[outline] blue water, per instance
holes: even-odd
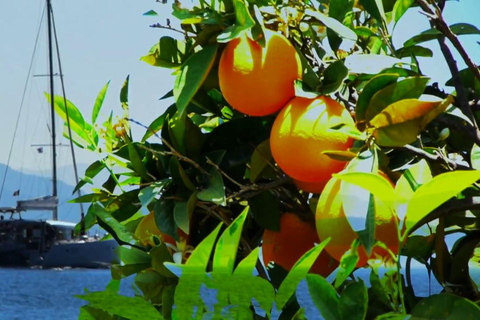
[[[103,291],[110,280],[110,270],[73,269],[63,270],[17,269],[0,269],[0,320],[33,319],[63,320],[78,319],[80,307],[86,303],[82,300],[78,299],[73,296],[84,294],[86,288],[90,291]],[[440,292],[441,288],[432,276],[433,281],[429,282],[427,273],[424,268],[417,267],[412,270],[412,281],[417,296],[424,296]],[[301,290],[297,295],[299,302],[306,310],[306,316],[310,319],[318,318],[314,306],[309,297],[306,285],[303,281],[300,285]],[[121,293],[125,295],[132,295],[131,282],[127,280],[122,282]],[[361,269],[355,272],[356,276],[368,280],[369,270]],[[480,269],[476,269],[470,272],[474,281],[478,283],[480,279]]]

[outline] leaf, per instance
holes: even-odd
[[[72,192],[72,194],[74,194],[84,186],[87,182],[93,184],[93,183],[92,179],[106,167],[105,163],[103,161],[99,161],[97,160],[89,165],[85,172],[85,178],[82,178],[81,181],[77,184]]]
[[[451,96],[445,100],[437,102],[427,102],[416,99],[405,99],[391,104],[378,114],[368,124],[375,128],[373,135],[377,144],[381,146],[391,146],[389,147],[402,146],[414,142],[429,122],[445,111],[447,107],[451,104],[452,100]]]
[[[177,230],[177,226],[174,219],[174,208],[175,202],[170,199],[161,199],[154,204],[154,210],[155,222],[158,228],[161,232],[169,235],[175,239],[176,241],[180,241]]]
[[[152,136],[156,135],[156,133],[160,131],[163,127],[167,118],[173,117],[176,111],[176,109],[174,105],[172,105],[161,115],[154,120],[148,127],[141,141],[142,143]]]
[[[395,197],[394,190],[390,182],[386,179],[378,174],[362,172],[354,172],[352,173],[346,173],[334,174],[333,176],[342,180],[349,183],[357,185],[368,191],[372,194],[377,197],[386,205],[391,207],[393,205]]]
[[[480,170],[480,147],[476,144],[474,144],[471,150],[470,154],[470,158],[472,166],[473,169]]]
[[[161,243],[161,244],[156,246],[151,249],[149,253],[152,259],[151,263],[151,267],[162,276],[170,278],[175,276],[164,264],[164,262],[174,262],[172,255],[167,247],[165,243]]]
[[[393,83],[377,91],[371,98],[365,113],[365,119],[367,122],[371,120],[384,109],[395,102],[405,99],[418,99],[423,93],[429,79],[425,77],[412,77],[401,81]]]
[[[182,51],[185,51],[185,47],[184,43],[173,38],[168,36],[164,36],[160,38],[158,43],[152,47],[147,55],[141,57],[140,60],[145,62],[153,66],[159,67],[170,68],[177,68],[181,65],[183,57]]]
[[[270,140],[265,140],[256,147],[252,155],[250,165],[250,176],[249,178],[251,182],[255,182],[257,179],[266,168],[268,168],[269,164],[273,164],[273,157],[271,153],[270,144]]]
[[[387,73],[378,75],[369,80],[361,92],[358,99],[355,110],[356,117],[357,121],[365,120],[365,113],[373,96],[380,90],[396,82],[400,75],[393,73]]]
[[[123,84],[121,89],[120,96],[120,100],[122,107],[122,108],[128,115],[128,100],[129,82],[129,75],[128,75]]]
[[[360,0],[360,4],[364,7],[367,12],[369,13],[377,20],[381,23],[383,22],[386,23],[386,18],[383,5],[382,0]]]
[[[109,230],[107,230],[117,241],[127,243],[132,243],[133,239],[132,234],[118,221],[113,217],[112,217],[110,213],[106,211],[103,207],[96,203],[92,204],[91,209],[96,215],[99,222],[103,222],[104,226],[108,227]]]
[[[410,320],[416,320],[433,319],[437,320],[448,319],[480,319],[480,310],[479,306],[465,298],[460,297],[452,294],[436,294],[422,300],[413,308]]]
[[[362,74],[378,74],[384,69],[394,66],[396,64],[402,63],[403,62],[399,59],[384,55],[374,54],[353,54],[348,56],[345,60],[345,66],[349,69],[351,73]]]
[[[330,240],[330,238],[327,238],[318,245],[308,251],[297,261],[281,284],[277,292],[275,299],[275,303],[277,310],[281,310],[286,304],[290,298],[295,292],[298,285],[302,279],[304,279],[311,267]]]
[[[280,206],[277,198],[270,190],[266,190],[249,199],[248,202],[254,219],[262,228],[275,231],[280,231]]]
[[[410,7],[414,2],[416,0],[397,0],[395,3],[393,10],[393,15],[394,27],[400,19]]]
[[[357,36],[354,31],[347,27],[337,20],[333,18],[327,16],[318,11],[315,11],[310,9],[306,9],[305,14],[315,18],[324,24],[328,28],[336,32],[340,37],[354,41],[357,41]]]
[[[477,79],[470,68],[466,68],[460,71],[459,72],[459,76],[462,84],[465,88],[469,88],[473,90],[477,95],[478,96],[480,96],[480,80]],[[455,86],[455,82],[452,76],[445,84],[446,86],[450,86],[454,87]]]
[[[197,194],[197,198],[204,201],[210,202],[224,206],[226,205],[226,201],[224,185],[223,180],[221,174],[217,171],[213,171],[208,183],[208,187]]]
[[[418,188],[410,201],[408,205],[405,221],[407,227],[406,234],[408,234],[409,230],[422,219],[439,206],[458,194],[478,180],[480,179],[480,171],[476,170],[463,171],[459,170],[452,172],[447,172],[436,176],[432,180]]]
[[[126,297],[110,291],[102,291],[100,292],[94,292],[83,295],[75,295],[75,297],[89,302],[89,306],[114,314],[118,316],[133,320],[156,319],[163,319],[154,306],[144,299],[140,297]]]
[[[158,16],[158,15],[154,10],[150,10],[146,12],[142,15],[147,16]]]
[[[128,149],[129,159],[134,171],[146,182],[151,181],[151,177],[148,176],[146,167],[139,155],[137,151],[136,144],[129,142],[128,145]]]
[[[431,57],[433,56],[433,52],[429,49],[424,47],[418,46],[409,46],[396,50],[395,52],[395,56],[399,58],[412,57],[410,56],[419,57]]]
[[[142,206],[146,208],[155,198],[162,190],[165,185],[169,180],[170,179],[161,179],[163,180],[156,181],[154,182],[150,185],[144,188],[139,191],[138,197]]]
[[[339,308],[340,314],[342,319],[347,320],[362,320],[366,318],[368,302],[368,295],[367,288],[361,278],[355,282],[351,283],[344,288],[341,294],[339,302]]]
[[[230,41],[235,38],[239,37],[242,33],[250,29],[255,25],[255,21],[252,17],[249,11],[246,1],[242,0],[232,0],[234,7],[235,14],[236,20],[235,24],[229,27],[216,38],[219,43],[225,43]]]
[[[206,78],[212,67],[216,56],[218,45],[214,45],[203,48],[202,50],[195,53],[187,59],[180,69],[177,75],[173,92],[176,102],[179,117],[183,116],[189,103]]]
[[[442,34],[437,28],[433,28],[425,31],[411,38],[404,43],[404,47],[415,45],[424,42],[436,39],[443,36],[443,32]],[[454,34],[459,35],[480,34],[480,30],[476,27],[472,25],[465,23],[458,23],[450,26],[451,30]]]
[[[397,181],[395,187],[395,193],[396,197],[394,206],[397,214],[401,221],[404,219],[409,202],[413,196],[416,190],[422,185],[427,183],[432,180],[432,175],[430,169],[426,160],[423,159],[406,169],[401,177]]]
[[[232,274],[239,244],[243,226],[249,210],[247,206],[242,212],[222,234],[219,239],[216,246],[213,261],[213,270],[212,275],[219,277],[226,277]]]
[[[221,228],[222,224],[219,224],[214,231],[213,231],[195,248],[185,265],[179,265],[167,262],[163,263],[171,272],[176,273],[178,268],[181,272],[179,282],[176,289],[174,301],[177,307],[174,311],[177,319],[194,319],[195,310],[202,310],[204,305],[200,292],[202,286],[206,277],[206,268],[210,258],[215,241]]]
[[[335,288],[339,288],[355,269],[359,259],[357,248],[359,244],[358,240],[352,243],[351,249],[346,252],[342,257],[338,268],[335,280]]]
[[[345,66],[343,61],[337,60],[326,68],[323,73],[322,88],[321,90],[323,94],[327,94],[332,93],[337,91],[343,83],[343,81],[347,78],[348,74],[348,70]]]
[[[110,82],[109,80],[104,87],[102,89],[98,95],[96,99],[92,113],[92,124],[95,124],[97,118],[101,108],[103,104],[104,99]]]
[[[176,224],[181,230],[187,234],[190,234],[190,221],[194,211],[197,200],[197,192],[193,192],[188,200],[189,201],[179,201],[175,202],[174,215],[174,219]]]
[[[317,309],[321,315],[325,320],[336,320],[341,319],[339,308],[340,300],[337,293],[330,283],[322,277],[318,275],[314,274],[305,275],[309,293]]]

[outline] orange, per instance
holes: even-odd
[[[344,211],[341,193],[342,181],[337,178],[332,178],[327,184],[320,197],[317,205],[316,214],[316,227],[320,240],[331,238],[325,249],[332,257],[339,261],[344,254],[349,250],[354,240],[358,239],[358,235],[353,229]],[[398,227],[398,219],[394,213],[383,203],[375,197],[375,228],[374,239],[383,242],[392,253],[397,254],[399,250]],[[369,258],[364,246],[361,243],[357,249],[357,253],[359,257],[357,267],[361,267],[367,264],[368,258],[381,259],[388,262],[392,259],[387,250],[377,245],[373,249]],[[358,201],[353,194],[350,201]],[[359,223],[364,225],[364,221],[358,221]],[[354,203],[349,202],[349,205],[354,206]],[[387,178],[383,173],[379,174]],[[360,201],[357,206],[361,206]]]
[[[269,30],[265,30],[265,47],[249,38],[245,32],[241,37],[231,40],[224,49],[220,59],[218,72],[220,89],[224,97],[232,107],[241,112],[253,116],[265,116],[279,111],[295,94],[294,81],[302,78],[302,72],[301,61],[293,45],[283,35]]]
[[[345,162],[334,160],[321,152],[330,150],[345,151],[353,145],[353,139],[341,132],[330,128],[343,123],[350,126],[354,126],[354,122],[345,107],[334,100],[325,96],[321,96],[314,99],[296,97],[290,101],[286,105],[278,115],[273,125],[270,137],[270,144],[273,157],[280,168],[288,175],[297,181],[297,185],[305,191],[319,193],[334,173],[341,171],[345,166]]]
[[[281,218],[279,232],[269,230],[265,230],[263,236],[262,253],[265,266],[272,261],[289,271],[300,258],[304,254],[309,250],[313,248],[315,243],[320,243],[317,233],[313,224],[301,220],[298,215],[291,213],[284,213]],[[326,277],[338,266],[337,262],[331,258],[327,252],[323,250],[309,271]]]
[[[137,226],[134,235],[144,246],[148,245],[155,246],[152,236],[157,236],[160,240],[164,242],[172,245],[176,247],[176,242],[174,238],[169,235],[162,233],[158,228],[155,221],[154,213],[152,210],[148,215],[144,216],[144,217]],[[178,229],[179,238],[184,239],[188,238],[188,235],[183,232],[182,230]]]

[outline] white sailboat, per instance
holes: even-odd
[[[51,116],[51,127],[52,169],[52,189],[50,195],[37,198],[17,201],[15,207],[0,207],[0,266],[23,267],[59,268],[66,267],[105,268],[117,259],[113,250],[118,246],[114,239],[102,240],[97,236],[91,237],[85,234],[83,226],[79,236],[75,235],[75,222],[58,221],[57,166],[57,160],[54,104],[51,98],[50,110]],[[53,44],[55,33],[51,0],[46,0],[46,5],[48,40],[48,56],[50,96],[54,96]],[[32,210],[52,211],[52,220],[32,219],[22,219],[22,212],[25,216]],[[71,146],[75,176],[78,183],[73,146]],[[59,74],[62,78],[61,64],[59,63]],[[83,219],[83,209],[81,215],[78,220]],[[57,45],[57,58],[59,58]]]

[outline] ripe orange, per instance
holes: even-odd
[[[320,192],[331,177],[333,173],[337,173],[345,167],[345,162],[334,160],[321,152],[331,150],[343,151],[352,146],[354,140],[345,134],[330,128],[343,123],[354,127],[354,123],[346,108],[334,100],[325,96],[321,96],[314,99],[296,97],[290,101],[286,105],[278,115],[273,125],[270,137],[270,142],[272,154],[279,167],[288,175],[297,181],[298,186],[306,191],[316,193]]]
[[[148,245],[155,246],[152,236],[156,236],[162,241],[177,247],[175,239],[169,235],[162,233],[158,228],[156,224],[153,210],[148,215],[144,216],[144,217],[137,226],[134,235],[144,246]],[[187,239],[188,235],[183,232],[182,230],[178,229],[178,233],[181,240],[183,239]]]
[[[317,205],[316,214],[316,227],[320,239],[332,238],[325,249],[331,256],[339,261],[344,254],[349,250],[354,240],[358,238],[358,234],[354,230],[345,214],[342,202],[341,189],[343,182],[337,178],[332,178],[327,184],[320,197]],[[394,213],[383,203],[375,197],[375,239],[384,243],[394,254],[398,254],[399,248],[398,229],[398,219]],[[365,247],[361,244],[356,251],[359,256],[357,267],[365,266],[369,258],[381,259],[385,261],[390,261],[391,257],[385,249],[379,246],[375,246],[372,251],[370,257],[367,257],[367,253]],[[352,195],[351,201],[358,201],[357,195]],[[353,205],[350,201],[349,205]],[[365,223],[361,221],[358,223]]]
[[[271,261],[273,261],[288,271],[291,269],[301,256],[309,250],[314,247],[314,243],[320,243],[315,227],[307,222],[301,220],[296,214],[290,213],[286,213],[281,216],[280,228],[279,232],[269,230],[265,230],[263,236],[262,253],[265,266]],[[309,271],[326,277],[338,266],[337,262],[331,258],[329,254],[324,249],[321,253]]]
[[[294,80],[302,78],[302,72],[301,61],[293,45],[282,35],[270,30],[265,30],[265,47],[263,47],[245,34],[238,38],[234,39],[227,44],[220,58],[218,74],[221,92],[230,105],[237,110],[250,116],[264,116],[277,112],[295,95],[294,86]]]

